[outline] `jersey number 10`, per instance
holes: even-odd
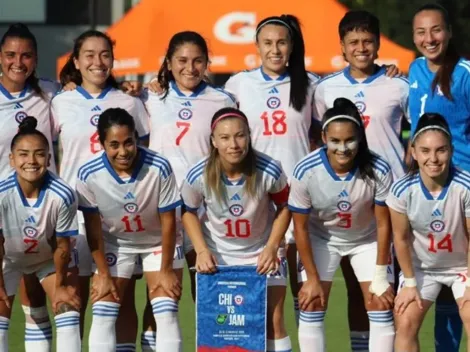
[[[231,237],[246,238],[250,236],[251,234],[251,228],[249,220],[245,219],[238,219],[234,221],[233,222],[230,218],[223,223],[226,225],[226,237]]]

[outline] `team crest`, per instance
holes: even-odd
[[[280,99],[277,97],[273,96],[268,98],[267,103],[268,108],[273,109],[275,109],[279,107],[281,103]]]
[[[357,101],[356,103],[355,101],[355,104],[357,108],[361,114],[365,112],[366,110],[366,106],[365,102],[361,101]]]
[[[337,208],[342,212],[346,212],[350,210],[351,208],[351,203],[350,203],[347,201],[341,201],[337,203]]]
[[[105,258],[106,256],[106,261],[108,265],[108,266],[112,266],[116,265],[117,261],[117,256],[113,253],[106,253]]]
[[[237,217],[242,215],[244,211],[243,207],[241,205],[237,204],[230,206],[229,210],[232,215]]]
[[[189,120],[192,116],[192,111],[190,109],[184,108],[180,110],[178,114],[179,118],[183,120]]]
[[[35,238],[38,236],[38,231],[34,227],[28,226],[23,229],[24,234],[26,237],[34,239]]]
[[[134,213],[138,211],[138,205],[135,203],[128,203],[124,205],[124,209],[129,213]]]
[[[18,124],[22,122],[24,119],[24,118],[28,116],[26,112],[22,111],[21,111],[17,113],[16,112],[15,119],[16,120]]]
[[[432,230],[432,231],[437,232],[442,232],[445,228],[445,223],[443,221],[439,220],[435,220],[433,221],[432,221],[430,226]]]
[[[90,121],[91,125],[96,126],[98,125],[99,117],[101,116],[98,114],[93,115],[90,119]]]
[[[234,301],[236,305],[242,305],[244,301],[244,299],[242,295],[237,295],[234,297]]]

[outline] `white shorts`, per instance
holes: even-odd
[[[451,288],[455,299],[463,297],[466,287],[465,283],[466,279],[466,271],[464,271],[460,274],[452,273],[432,273],[424,272],[420,269],[414,267],[416,282],[417,280],[417,288],[422,299],[428,300],[434,302],[437,298],[443,285],[447,286]],[[402,272],[399,273],[399,283],[398,294],[403,287],[404,283],[404,277]]]
[[[120,253],[118,248],[105,243],[105,254],[111,276],[130,279],[135,274],[135,270],[139,263],[140,260],[143,272],[160,271],[161,265],[162,254],[161,250],[147,253]],[[177,246],[175,249],[173,265],[173,269],[182,269],[184,266],[184,256],[182,246]]]
[[[23,274],[32,274],[34,273],[40,282],[51,273],[55,273],[56,269],[53,260],[47,261],[36,266],[25,269],[15,266],[4,260],[2,265],[3,271],[3,276],[5,285],[5,289],[8,296],[12,296],[16,294],[19,284]]]
[[[283,252],[280,250],[278,254],[279,267],[277,271],[273,273],[267,275],[267,286],[286,286],[288,269],[287,268],[287,260]],[[233,266],[240,265],[256,265],[257,263],[258,257],[248,258],[238,258],[230,256],[224,255],[219,254],[212,252],[216,258],[218,265],[229,265]]]
[[[319,238],[312,241],[312,250],[316,267],[321,281],[332,281],[336,271],[340,265],[341,259],[346,256],[350,258],[350,263],[359,282],[370,282],[374,278],[377,255],[377,241],[355,245],[333,245]],[[298,282],[305,282],[307,279],[307,275],[298,255]],[[393,259],[388,266],[388,281],[394,283]]]
[[[78,258],[79,276],[91,276],[92,272],[92,265],[93,261],[90,250],[88,244],[86,235],[85,224],[80,222],[78,223],[79,229],[79,233],[76,237],[76,244],[75,248],[78,253]]]

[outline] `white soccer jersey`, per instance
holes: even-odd
[[[2,233],[5,240],[4,245],[5,253],[4,260],[21,269],[25,272],[30,268],[53,259],[52,241],[54,236],[61,237],[78,236],[78,226],[76,218],[77,206],[77,201],[75,193],[71,187],[52,173],[48,172],[38,198],[31,205],[25,197],[18,183],[15,172],[0,183],[0,224]]]
[[[52,128],[49,105],[51,99],[60,87],[59,83],[40,79],[39,84],[44,96],[37,95],[30,87],[25,87],[24,91],[11,95],[0,83],[0,128],[2,135],[0,146],[0,179],[5,179],[12,171],[9,162],[9,158],[11,141],[18,131],[18,125],[28,115],[36,118],[38,122],[37,129],[45,135],[49,142],[50,154],[53,155],[52,140],[51,132]],[[56,172],[54,157],[51,157],[51,163],[49,170]]]
[[[54,140],[59,140],[62,148],[62,154],[60,168],[61,177],[74,188],[79,167],[89,160],[102,149],[99,139],[97,128],[98,120],[101,113],[109,108],[122,108],[129,112],[134,118],[137,132],[140,138],[146,138],[149,132],[148,125],[148,116],[142,102],[138,98],[132,97],[117,89],[109,87],[96,96],[92,96],[79,85],[76,90],[62,92],[53,98],[51,106],[54,128]]]
[[[149,148],[165,156],[171,162],[177,182],[180,187],[188,169],[210,153],[211,120],[215,112],[225,107],[237,107],[235,100],[231,95],[221,89],[214,88],[204,82],[190,95],[186,95],[178,89],[174,81],[171,81],[167,97],[163,101],[160,95],[150,92],[143,95],[143,100],[150,116],[150,128],[151,132]]]
[[[262,250],[267,242],[271,232],[273,220],[275,216],[274,204],[286,204],[288,193],[287,179],[279,163],[268,156],[257,152],[256,166],[257,170],[257,195],[255,200],[244,192],[244,181],[243,177],[235,185],[224,176],[223,180],[225,187],[227,201],[222,204],[217,200],[216,196],[208,191],[204,175],[207,159],[204,159],[191,168],[183,182],[181,193],[184,205],[189,211],[197,211],[202,204],[205,208],[206,212],[201,220],[206,242],[210,250],[218,254],[226,255],[239,258],[249,258],[256,257]]]
[[[386,204],[392,209],[407,216],[409,220],[412,231],[410,235],[413,246],[413,262],[414,266],[430,273],[443,272],[450,272],[459,273],[466,270],[468,258],[468,242],[466,224],[466,218],[470,218],[470,173],[452,168],[448,182],[439,195],[432,195],[424,185],[418,173],[404,176],[393,184]]]
[[[309,154],[296,165],[291,182],[291,189],[289,199],[289,207],[291,211],[300,213],[311,214],[309,232],[311,236],[317,236],[328,241],[333,245],[350,244],[356,245],[375,239],[376,233],[376,224],[374,210],[374,204],[384,205],[392,182],[392,174],[391,169],[387,162],[377,155],[373,156],[373,169],[376,180],[365,180],[361,177],[357,167],[352,170],[345,176],[341,177],[336,174],[329,163],[325,148],[320,148]]]
[[[145,148],[139,147],[138,162],[130,179],[123,179],[117,175],[103,152],[82,166],[79,170],[76,184],[80,210],[84,212],[100,212],[105,242],[118,247],[124,253],[144,253],[156,251],[161,245],[161,226],[158,213],[161,213],[172,210],[181,205],[181,200],[172,169],[167,159],[156,153]]]
[[[310,151],[309,132],[312,120],[312,98],[315,83],[319,77],[311,73],[309,76],[311,83],[305,105],[301,112],[297,112],[290,104],[290,78],[287,73],[276,79],[271,78],[263,72],[262,67],[254,70],[241,72],[231,77],[225,84],[225,89],[234,95],[239,103],[240,110],[244,112],[248,118],[250,127],[253,146],[256,150],[267,154],[281,163],[283,168],[290,178],[295,164]]]
[[[350,68],[348,67],[343,70],[328,76],[319,81],[315,90],[314,99],[314,116],[320,122],[326,110],[332,107],[335,99],[341,97],[347,98],[355,103],[363,118],[367,140],[370,149],[384,158],[391,165],[395,180],[405,173],[404,159],[405,155],[404,148],[401,138],[401,125],[403,116],[407,114],[409,89],[407,80],[403,77],[388,78],[385,74],[385,68],[381,68],[377,73],[360,83],[350,75]]]

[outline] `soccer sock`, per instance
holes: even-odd
[[[56,349],[57,351],[80,352],[81,350],[80,325],[80,313],[75,311],[71,311],[59,314],[55,316],[56,334],[57,334]]]
[[[320,352],[326,352],[324,324],[325,311],[318,311],[314,312],[300,311],[299,328],[298,333],[298,337],[300,349],[301,352],[307,352],[311,351]]]
[[[120,304],[112,302],[105,302],[101,301],[93,304],[92,308],[93,312],[93,318],[89,336],[89,352],[115,352],[116,348],[116,332],[115,325],[119,312]]]
[[[351,350],[354,352],[369,352],[369,331],[350,331]]]
[[[270,339],[267,340],[267,352],[292,352],[292,348],[291,343],[289,336],[286,336],[286,337],[279,339],[272,340]]]
[[[142,352],[156,352],[156,332],[152,331],[146,331],[141,333],[141,346]]]
[[[38,307],[21,306],[25,315],[25,352],[47,352],[51,351],[52,343],[52,328],[46,306]]]
[[[436,301],[434,335],[435,333],[435,352],[458,352],[462,335],[462,322],[459,314],[457,305],[455,303],[451,304],[448,302],[440,302],[439,299]]]
[[[9,351],[8,346],[8,334],[9,324],[10,320],[8,318],[0,316],[0,351],[5,352]]]
[[[394,341],[395,333],[393,313],[390,309],[386,311],[368,311],[370,329],[369,348],[369,352],[393,352],[394,346]]]
[[[116,352],[135,352],[136,350],[136,345],[132,343],[122,343],[116,345]]]
[[[178,305],[176,301],[167,297],[158,297],[151,300],[152,308],[157,327],[156,342],[156,351],[175,352],[182,352],[182,341],[178,318]]]
[[[298,297],[294,297],[293,299],[294,303],[294,309],[296,324],[298,328],[299,325],[299,315],[300,313],[299,308]]]

